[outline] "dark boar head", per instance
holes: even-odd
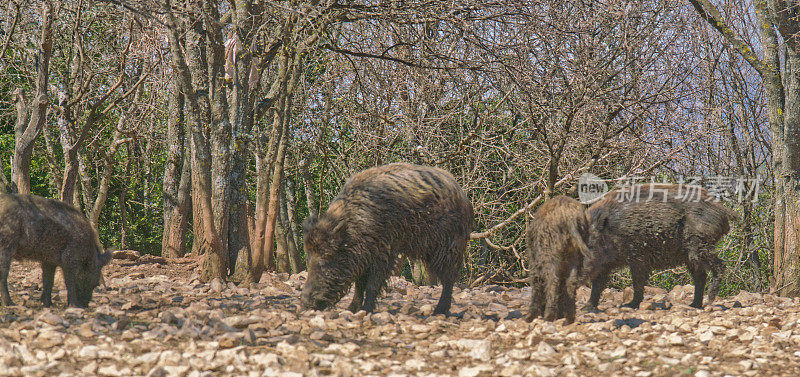
[[[593,271],[594,272],[604,269],[604,265],[616,257],[617,251],[613,238],[610,234],[609,223],[610,209],[608,205],[599,205],[606,201],[601,201],[590,207],[586,212],[587,220],[589,225],[587,241],[586,243],[591,252],[591,257],[583,262],[591,276]]]
[[[93,292],[103,279],[102,274],[102,268],[112,260],[112,252],[102,252],[98,249],[93,258],[83,263],[81,267],[77,272],[75,278],[75,284],[76,302],[78,307],[87,307],[92,298]]]
[[[319,310],[333,306],[344,296],[355,278],[354,269],[354,259],[348,247],[347,223],[344,218],[325,213],[321,219],[311,215],[304,223],[304,245],[306,256],[308,275],[307,280],[301,295],[301,302],[304,307]]]

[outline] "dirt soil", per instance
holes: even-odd
[[[579,313],[576,323],[565,327],[562,322],[524,322],[530,291],[492,285],[454,291],[453,317],[431,316],[441,288],[416,286],[400,278],[393,278],[374,314],[347,312],[348,296],[335,309],[322,312],[300,310],[298,297],[306,275],[265,274],[261,283],[251,287],[238,287],[216,281],[209,284],[199,282],[197,261],[143,257],[136,260],[116,260],[104,270],[107,287],[97,289],[89,309],[64,308],[66,293],[59,273],[54,290],[54,308],[46,309],[39,302],[41,272],[37,264],[14,262],[10,278],[11,294],[17,306],[0,307],[0,375],[50,376],[87,375],[116,376],[465,376],[746,376],[800,376],[800,300],[745,292],[717,301],[700,311],[687,306],[693,293],[692,286],[680,286],[668,292],[649,287],[641,310],[617,309],[631,293],[608,290],[597,314]],[[579,307],[588,299],[588,288],[579,290]]]

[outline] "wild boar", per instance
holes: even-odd
[[[623,306],[638,308],[643,298],[643,292],[651,271],[685,265],[691,274],[695,285],[695,294],[691,307],[702,308],[708,270],[712,273],[709,288],[709,302],[714,300],[718,292],[720,280],[724,272],[724,262],[715,254],[715,246],[730,229],[729,220],[737,220],[737,215],[719,203],[704,189],[699,186],[659,184],[643,184],[609,192],[600,200],[589,207],[587,211],[590,223],[588,244],[593,256],[586,269],[587,276],[592,279],[592,289],[587,309],[596,310],[602,292],[613,270],[626,265],[630,267],[634,292],[633,299]]]
[[[13,305],[8,289],[7,279],[12,259],[27,259],[41,262],[43,286],[41,300],[45,306],[52,306],[51,295],[56,267],[62,268],[67,291],[68,306],[85,307],[90,302],[94,289],[101,280],[101,268],[111,260],[111,253],[104,252],[95,231],[83,214],[71,206],[60,201],[48,199],[33,195],[0,194],[0,302],[4,305]]]
[[[321,310],[335,304],[345,295],[351,283],[355,283],[355,292],[348,310],[372,312],[400,253],[413,260],[420,260],[442,284],[442,292],[434,314],[447,314],[451,305],[453,287],[462,265],[473,222],[473,210],[470,200],[450,173],[442,169],[403,163],[394,163],[365,170],[349,178],[324,214],[318,217],[309,217],[304,224],[305,234],[304,245],[307,258],[308,278],[301,295],[301,302],[307,307]]]
[[[588,224],[583,204],[574,199],[564,196],[557,196],[547,201],[538,208],[534,214],[533,219],[527,222],[526,237],[530,271],[531,295],[530,311],[527,320],[529,321],[543,314],[545,320],[552,321],[558,318],[566,318],[567,324],[575,321],[575,297],[585,257],[589,256],[589,250],[585,242],[588,236]]]

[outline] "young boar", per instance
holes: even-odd
[[[86,218],[76,209],[62,202],[32,195],[0,194],[0,303],[7,306],[13,304],[8,291],[7,279],[12,259],[27,259],[41,262],[43,286],[41,301],[46,306],[52,306],[51,295],[56,267],[61,267],[66,285],[68,306],[85,307],[90,302],[94,288],[98,285],[101,279],[101,268],[111,260],[111,254],[103,252],[96,233]]]
[[[541,205],[535,213],[532,220],[527,223],[526,236],[530,270],[531,294],[530,312],[526,319],[529,321],[543,314],[545,320],[552,321],[558,318],[566,318],[567,324],[575,321],[575,297],[580,278],[584,259],[589,253],[585,240],[588,236],[588,226],[584,206],[576,200],[565,196],[557,196]]]
[[[590,206],[587,211],[590,223],[589,245],[594,259],[588,263],[587,274],[592,280],[592,287],[588,309],[596,310],[602,292],[613,270],[626,265],[630,267],[634,292],[633,299],[623,306],[638,308],[643,298],[644,287],[652,270],[686,265],[694,280],[695,294],[691,307],[702,308],[707,271],[711,272],[712,277],[709,287],[709,302],[715,299],[725,266],[715,253],[715,246],[729,230],[729,220],[736,219],[736,214],[713,200],[706,190],[697,186],[660,184],[644,184],[609,192],[599,201]]]
[[[323,215],[306,219],[304,244],[307,258],[308,278],[301,295],[301,302],[307,307],[321,310],[336,304],[346,293],[351,283],[355,283],[355,293],[348,309],[354,312],[360,309],[370,312],[375,308],[377,296],[384,287],[400,253],[413,260],[420,260],[442,284],[442,292],[434,314],[447,314],[451,305],[452,289],[462,265],[473,222],[473,208],[467,196],[450,173],[442,169],[403,163],[395,163],[365,170],[350,177]]]

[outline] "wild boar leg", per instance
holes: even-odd
[[[352,303],[348,306],[348,310],[354,313],[360,310],[363,304],[364,300],[364,292],[367,282],[367,272],[361,276],[362,277],[357,278],[354,285],[355,286],[353,298]]]
[[[551,271],[544,272],[545,297],[546,303],[543,318],[547,321],[554,321],[556,318],[558,313],[560,286],[560,280],[557,274],[558,266],[552,266]]]
[[[566,318],[566,323],[568,324],[574,322],[576,309],[576,293],[579,280],[578,278],[579,274],[577,266],[573,266],[568,277],[564,283],[564,291],[560,296],[558,318]]]
[[[4,250],[0,250],[0,303],[5,306],[10,306],[14,305],[12,301],[8,290],[7,279],[10,270],[11,258],[11,253]]]
[[[725,267],[725,263],[719,258],[716,255],[710,254],[712,259],[710,263],[711,278],[709,285],[708,302],[710,303],[714,301],[718,293],[721,280],[724,274]]]
[[[452,300],[452,292],[455,278],[451,276],[445,276],[439,278],[442,284],[442,292],[439,300],[435,309],[433,313],[435,315],[441,314],[448,315]]]
[[[361,309],[369,313],[373,312],[376,306],[377,298],[386,283],[387,277],[383,269],[371,267],[366,274],[364,296],[364,302]]]
[[[543,314],[544,302],[544,285],[542,282],[538,269],[532,268],[530,272],[531,300],[530,302],[529,313],[525,320],[529,322]]]
[[[78,303],[77,294],[77,290],[75,284],[75,273],[70,269],[65,269],[62,265],[62,270],[66,287],[67,293],[67,299],[69,307],[83,307]]]
[[[584,309],[589,311],[594,312],[598,310],[598,305],[603,291],[608,283],[609,277],[608,273],[602,273],[595,277],[592,281],[592,287],[589,301]]]
[[[694,298],[690,306],[696,308],[701,309],[703,306],[703,297],[707,280],[707,273],[703,265],[695,265],[689,267],[690,272],[692,276],[694,287]]]
[[[629,307],[637,310],[643,298],[644,287],[650,275],[650,271],[644,266],[635,264],[630,266],[633,290],[633,299],[628,303],[621,306],[625,307]]]
[[[45,307],[50,307],[52,303],[51,297],[54,280],[54,277],[57,265],[51,263],[43,262],[41,263],[42,273],[42,282],[43,286],[42,291],[41,301]]]

